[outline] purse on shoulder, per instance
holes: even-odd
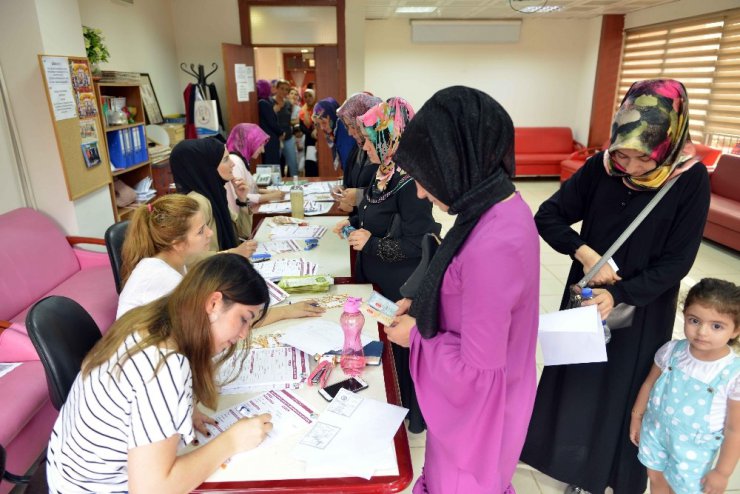
[[[668,181],[650,201],[606,252],[602,257],[578,283],[569,287],[569,299],[566,305],[566,309],[576,308],[581,306],[582,299],[581,294],[581,289],[587,286],[588,283],[609,260],[653,209],[673,185],[677,181],[678,177]],[[618,329],[632,326],[636,307],[632,305],[624,303],[620,303],[613,308],[606,320],[606,323],[610,329]]]

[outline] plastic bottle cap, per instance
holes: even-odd
[[[583,298],[591,298],[593,295],[592,289],[589,287],[584,287],[581,294]]]
[[[345,302],[344,306],[343,311],[347,313],[355,313],[359,312],[359,308],[362,300],[361,298],[352,297],[348,297]]]

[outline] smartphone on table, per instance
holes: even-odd
[[[357,392],[365,389],[370,385],[360,377],[351,377],[351,378],[344,380],[321,389],[319,389],[319,394],[328,401],[332,401],[333,399],[338,393],[340,389],[346,389],[352,392]]]

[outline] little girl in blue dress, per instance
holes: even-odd
[[[740,329],[740,287],[726,281],[706,278],[691,288],[684,304],[684,331],[687,339],[669,341],[657,351],[652,368],[637,397],[632,413],[629,439],[639,447],[638,460],[647,467],[651,494],[696,494],[700,493],[717,494],[725,492],[728,481],[740,457],[740,361],[730,345],[736,345]],[[715,467],[711,467],[719,451],[719,457]]]

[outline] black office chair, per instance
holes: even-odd
[[[5,470],[6,462],[6,451],[2,445],[0,445],[0,482],[5,481],[11,484],[25,486],[23,489],[24,494],[48,494],[48,488],[46,480],[46,466],[45,455],[37,464],[32,474],[23,476],[10,473]]]
[[[104,237],[106,248],[113,271],[117,293],[120,293],[123,287],[121,281],[120,272],[122,261],[122,248],[129,222],[127,219],[110,226],[105,232]]]
[[[50,397],[53,405],[58,411],[62,407],[74,381],[79,373],[83,359],[101,337],[101,333],[96,323],[83,307],[73,300],[60,296],[49,296],[34,304],[26,318],[27,333],[39,355],[45,371]]]

